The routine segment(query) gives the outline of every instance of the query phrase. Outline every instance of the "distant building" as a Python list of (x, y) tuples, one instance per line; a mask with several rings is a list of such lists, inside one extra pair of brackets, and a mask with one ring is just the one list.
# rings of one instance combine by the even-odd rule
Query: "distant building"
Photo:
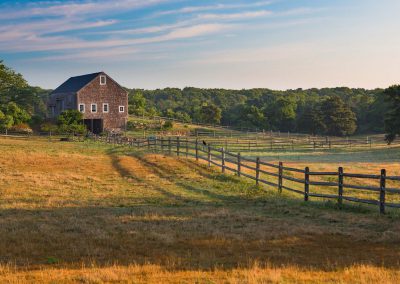
[(75, 109), (83, 113), (84, 123), (89, 131), (98, 134), (104, 131), (119, 131), (125, 129), (128, 117), (128, 95), (127, 91), (111, 78), (102, 71), (97, 73), (89, 74), (70, 78), (50, 94), (48, 105), (50, 116), (54, 118), (61, 114), (63, 111)]

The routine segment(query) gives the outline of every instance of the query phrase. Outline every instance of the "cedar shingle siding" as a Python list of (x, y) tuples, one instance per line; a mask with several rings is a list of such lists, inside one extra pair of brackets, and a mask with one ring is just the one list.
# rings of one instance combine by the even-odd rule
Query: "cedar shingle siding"
[[(105, 131), (119, 131), (125, 129), (128, 116), (128, 93), (117, 83), (104, 72), (100, 72), (81, 76), (73, 77), (69, 79), (51, 93), (48, 104), (50, 116), (56, 117), (65, 110), (75, 109), (80, 111), (80, 105), (84, 105), (84, 112), (83, 110), (84, 121), (90, 131), (97, 133)], [(97, 107), (96, 112), (92, 112), (92, 106), (94, 103)], [(105, 84), (99, 80), (103, 75), (106, 79)], [(105, 104), (109, 106), (104, 109)]]

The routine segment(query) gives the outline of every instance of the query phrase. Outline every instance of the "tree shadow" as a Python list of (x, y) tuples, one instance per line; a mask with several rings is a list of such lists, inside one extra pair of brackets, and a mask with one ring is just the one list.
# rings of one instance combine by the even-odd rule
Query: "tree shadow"
[(228, 270), (240, 267), (244, 268), (249, 267), (255, 262), (267, 263), (275, 267), (294, 266), (304, 269), (320, 269), (330, 271), (361, 264), (392, 268), (399, 268), (398, 258), (399, 248), (393, 244), (358, 240), (348, 236), (315, 230), (308, 230), (296, 224), (296, 220), (292, 221), (255, 216), (243, 209), (227, 207), (223, 208), (202, 207), (196, 208), (164, 208), (157, 206), (134, 206), (130, 208), (96, 207), (58, 208), (43, 210), (2, 210), (0, 224), (1, 248), (0, 264), (15, 263), (16, 267), (33, 269), (39, 265), (48, 265), (49, 259), (54, 259), (62, 267), (73, 267), (78, 268), (83, 265), (109, 266), (114, 264), (125, 265), (135, 264), (142, 265), (151, 263), (163, 266), (171, 270), (211, 270), (217, 267)]
[[(348, 215), (333, 211), (325, 212), (318, 208), (298, 206), (292, 213), (278, 201), (264, 196), (246, 196), (224, 194), (223, 191), (204, 188), (200, 182), (179, 179), (179, 172), (171, 171), (171, 167), (150, 161), (140, 154), (132, 154), (143, 166), (149, 168), (158, 178), (170, 181), (172, 186), (194, 195), (188, 197), (177, 194), (159, 185), (159, 180), (148, 180), (121, 164), (117, 151), (108, 151), (112, 165), (121, 176), (145, 184), (162, 195), (167, 200), (173, 200), (184, 206), (169, 206), (167, 202), (154, 205), (131, 205), (126, 207), (96, 206), (23, 210), (19, 209), (0, 210), (0, 264), (14, 263), (16, 267), (34, 269), (42, 265), (49, 265), (49, 259), (56, 260), (55, 266), (79, 268), (83, 265), (110, 266), (114, 264), (127, 265), (158, 264), (170, 270), (200, 270), (209, 271), (217, 267), (228, 270), (240, 267), (244, 268), (251, 267), (255, 261), (277, 267), (294, 266), (304, 269), (319, 269), (329, 271), (362, 264), (396, 268), (400, 267), (398, 260), (400, 249), (396, 241), (372, 241), (368, 234), (375, 237), (384, 232), (390, 234), (397, 223), (383, 219), (368, 221), (354, 230), (350, 227), (359, 221), (358, 216)], [(212, 179), (215, 175), (202, 167), (180, 160), (181, 164), (196, 170), (200, 176)], [(212, 200), (208, 202), (195, 198), (202, 195)], [(230, 185), (224, 180), (218, 180), (217, 185)], [(360, 233), (366, 233), (366, 238), (361, 237)]]

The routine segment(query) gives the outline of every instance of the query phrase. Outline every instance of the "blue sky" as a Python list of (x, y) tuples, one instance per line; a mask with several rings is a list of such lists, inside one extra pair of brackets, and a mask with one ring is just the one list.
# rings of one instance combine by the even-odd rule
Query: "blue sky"
[(278, 89), (343, 86), (372, 88), (389, 86), (400, 82), (400, 1), (396, 0), (238, 0), (225, 1), (155, 0), (122, 0), (118, 1), (94, 0), (70, 1), (0, 1), (0, 57), (5, 63), (24, 75), (31, 84), (53, 89), (71, 76), (104, 70), (123, 85), (131, 88), (194, 87), (248, 88), (263, 87)]

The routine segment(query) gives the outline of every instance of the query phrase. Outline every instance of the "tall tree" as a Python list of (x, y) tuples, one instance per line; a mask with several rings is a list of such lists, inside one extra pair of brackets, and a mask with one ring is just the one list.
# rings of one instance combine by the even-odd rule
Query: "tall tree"
[(347, 106), (339, 96), (332, 96), (325, 100), (322, 104), (321, 110), (324, 116), (324, 123), (326, 126), (326, 130), (328, 135), (340, 136), (344, 136), (353, 134), (357, 128), (356, 121), (357, 121), (356, 116), (349, 106)]
[(324, 120), (324, 116), (320, 108), (321, 107), (317, 105), (315, 106), (306, 106), (303, 111), (303, 112), (298, 119), (297, 124), (297, 130), (300, 132), (306, 133), (314, 135), (321, 134), (323, 134), (327, 131), (326, 126)]
[(0, 112), (0, 130), (7, 130), (11, 128), (13, 126), (14, 122), (13, 118), (11, 116), (4, 114), (1, 110)]
[(13, 118), (13, 123), (17, 125), (19, 124), (26, 123), (30, 120), (31, 117), (28, 112), (21, 108), (15, 103), (14, 102), (10, 102), (4, 107), (3, 108), (3, 113), (8, 116)]
[(129, 113), (132, 114), (140, 116), (144, 115), (146, 112), (146, 100), (141, 91), (137, 91), (132, 95), (130, 96), (129, 107)]
[(385, 123), (386, 139), (389, 144), (393, 142), (400, 133), (400, 85), (390, 87), (384, 91), (384, 96), (385, 94), (385, 99), (388, 103), (389, 108), (385, 116)]
[(203, 105), (201, 109), (201, 116), (204, 122), (206, 123), (215, 124), (219, 124), (221, 120), (222, 114), (222, 112), (220, 108), (213, 104), (205, 104), (207, 105)]
[(267, 103), (265, 116), (268, 117), (271, 127), (277, 130), (288, 131), (292, 131), (295, 125), (296, 113), (297, 104), (293, 96), (276, 96), (271, 103)]

